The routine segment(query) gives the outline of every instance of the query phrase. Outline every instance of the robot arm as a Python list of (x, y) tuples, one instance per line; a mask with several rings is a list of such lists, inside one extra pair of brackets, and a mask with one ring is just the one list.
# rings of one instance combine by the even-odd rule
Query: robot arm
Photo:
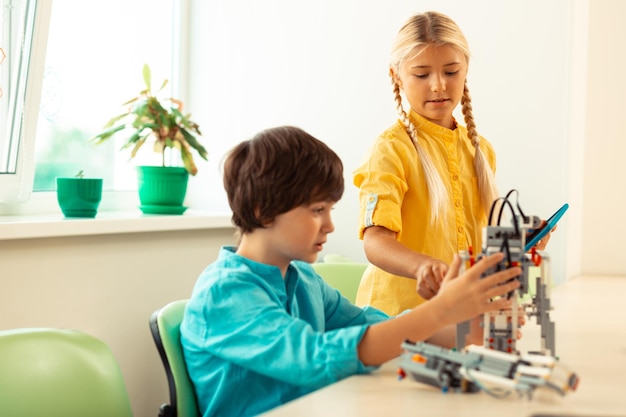
[(481, 390), (496, 397), (503, 397), (513, 392), (531, 398), (535, 389), (540, 388), (550, 389), (563, 396), (571, 391), (575, 391), (579, 382), (578, 376), (559, 363), (556, 358), (538, 354), (519, 355), (507, 353), (472, 345), (462, 351), (450, 350), (423, 342), (417, 343), (405, 342), (402, 346), (405, 351), (402, 356), (398, 373), (401, 380), (409, 374), (414, 380), (441, 388), (443, 392), (476, 392)]

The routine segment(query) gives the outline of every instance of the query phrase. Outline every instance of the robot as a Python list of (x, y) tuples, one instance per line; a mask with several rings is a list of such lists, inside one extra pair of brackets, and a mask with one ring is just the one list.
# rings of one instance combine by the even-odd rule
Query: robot
[[(476, 259), (471, 250), (460, 253), (464, 262), (462, 269), (468, 268), (483, 256), (488, 256), (501, 251), (506, 255), (501, 262), (485, 272), (485, 276), (516, 265), (522, 269), (521, 275), (514, 278), (520, 282), (520, 287), (512, 293), (507, 294), (507, 298), (513, 298), (520, 301), (519, 307), (508, 311), (491, 312), (484, 315), (483, 322), (484, 335), (483, 340), (483, 347), (507, 353), (519, 353), (516, 346), (518, 325), (520, 314), (525, 314), (530, 318), (535, 317), (541, 332), (541, 341), (537, 352), (547, 355), (555, 355), (555, 324), (551, 321), (549, 313), (552, 308), (550, 301), (550, 289), (552, 285), (549, 264), (549, 256), (544, 252), (538, 252), (533, 246), (528, 254), (525, 248), (529, 233), (539, 228), (541, 221), (538, 216), (525, 216), (517, 203), (518, 213), (508, 199), (515, 190), (511, 190), (504, 199), (496, 201), (492, 207), (488, 225), (483, 230), (483, 242), (482, 253)], [(457, 324), (456, 347), (459, 351), (466, 345), (465, 341), (469, 330), (469, 322)], [(502, 211), (507, 204), (512, 210), (511, 226), (500, 226)], [(534, 295), (529, 280), (529, 274), (533, 266), (538, 272), (534, 282)], [(500, 208), (497, 224), (492, 226), (492, 218), (496, 207)]]
[[(555, 326), (549, 317), (551, 280), (548, 255), (535, 250), (532, 246), (539, 236), (531, 236), (541, 227), (541, 220), (536, 216), (525, 216), (517, 203), (517, 213), (508, 199), (515, 190), (511, 190), (504, 199), (497, 200), (492, 207), (488, 226), (484, 229), (482, 253), (476, 258), (471, 251), (462, 252), (463, 268), (468, 268), (481, 258), (501, 251), (506, 255), (501, 262), (485, 272), (483, 277), (512, 266), (519, 266), (523, 272), (515, 278), (520, 282), (520, 287), (505, 296), (519, 301), (520, 308), (484, 314), (483, 320), (483, 346), (470, 345), (466, 347), (466, 337), (469, 333), (470, 325), (468, 321), (457, 325), (456, 348), (451, 350), (426, 343), (413, 343), (406, 341), (402, 346), (404, 351), (398, 373), (401, 380), (409, 373), (414, 380), (438, 387), (443, 391), (468, 392), (484, 391), (496, 397), (502, 397), (515, 391), (530, 398), (534, 390), (541, 387), (549, 388), (562, 395), (575, 390), (579, 383), (579, 377), (561, 365), (555, 356)], [(539, 350), (521, 355), (516, 346), (518, 322), (520, 313), (535, 318), (541, 329), (541, 342)], [(502, 211), (507, 205), (512, 211), (511, 226), (501, 226)], [(530, 270), (534, 267), (539, 271), (534, 282), (534, 295), (529, 282)], [(500, 210), (496, 225), (492, 220), (496, 207)], [(563, 210), (550, 226), (562, 215)]]
[(461, 351), (447, 349), (422, 342), (416, 344), (407, 341), (401, 345), (405, 351), (402, 355), (398, 375), (401, 380), (409, 375), (416, 381), (441, 388), (442, 392), (461, 392), (470, 393), (482, 391), (497, 398), (502, 398), (513, 392), (531, 399), (535, 389), (542, 388), (551, 390), (562, 396), (577, 389), (579, 377), (561, 364), (556, 358), (535, 353), (521, 355), (502, 352), (480, 346), (471, 345)]

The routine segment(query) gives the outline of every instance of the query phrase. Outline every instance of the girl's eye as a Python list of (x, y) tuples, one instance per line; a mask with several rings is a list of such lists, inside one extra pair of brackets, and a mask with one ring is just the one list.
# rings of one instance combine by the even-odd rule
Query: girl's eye
[(415, 74), (415, 78), (416, 77), (420, 79), (424, 79), (428, 77), (428, 74)]
[(446, 75), (451, 76), (452, 76), (456, 75), (459, 71), (458, 70), (456, 71), (446, 72)]

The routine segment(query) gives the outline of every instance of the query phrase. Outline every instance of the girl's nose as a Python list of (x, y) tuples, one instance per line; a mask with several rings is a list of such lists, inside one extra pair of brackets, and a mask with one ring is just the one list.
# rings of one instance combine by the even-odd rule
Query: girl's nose
[(446, 91), (446, 86), (444, 78), (440, 76), (435, 75), (432, 80), (431, 87), (431, 91), (436, 92), (441, 92)]

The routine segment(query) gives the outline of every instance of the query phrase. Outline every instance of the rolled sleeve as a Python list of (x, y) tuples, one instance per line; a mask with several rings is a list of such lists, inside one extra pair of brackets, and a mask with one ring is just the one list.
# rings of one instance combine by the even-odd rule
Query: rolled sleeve
[(359, 222), (359, 238), (362, 239), (365, 228), (372, 226), (382, 226), (392, 231), (400, 233), (402, 228), (402, 218), (401, 213), (404, 196), (408, 189), (407, 180), (407, 164), (409, 151), (405, 142), (399, 140), (380, 138), (372, 148), (366, 162), (353, 172), (353, 184), (359, 188), (360, 211)]

